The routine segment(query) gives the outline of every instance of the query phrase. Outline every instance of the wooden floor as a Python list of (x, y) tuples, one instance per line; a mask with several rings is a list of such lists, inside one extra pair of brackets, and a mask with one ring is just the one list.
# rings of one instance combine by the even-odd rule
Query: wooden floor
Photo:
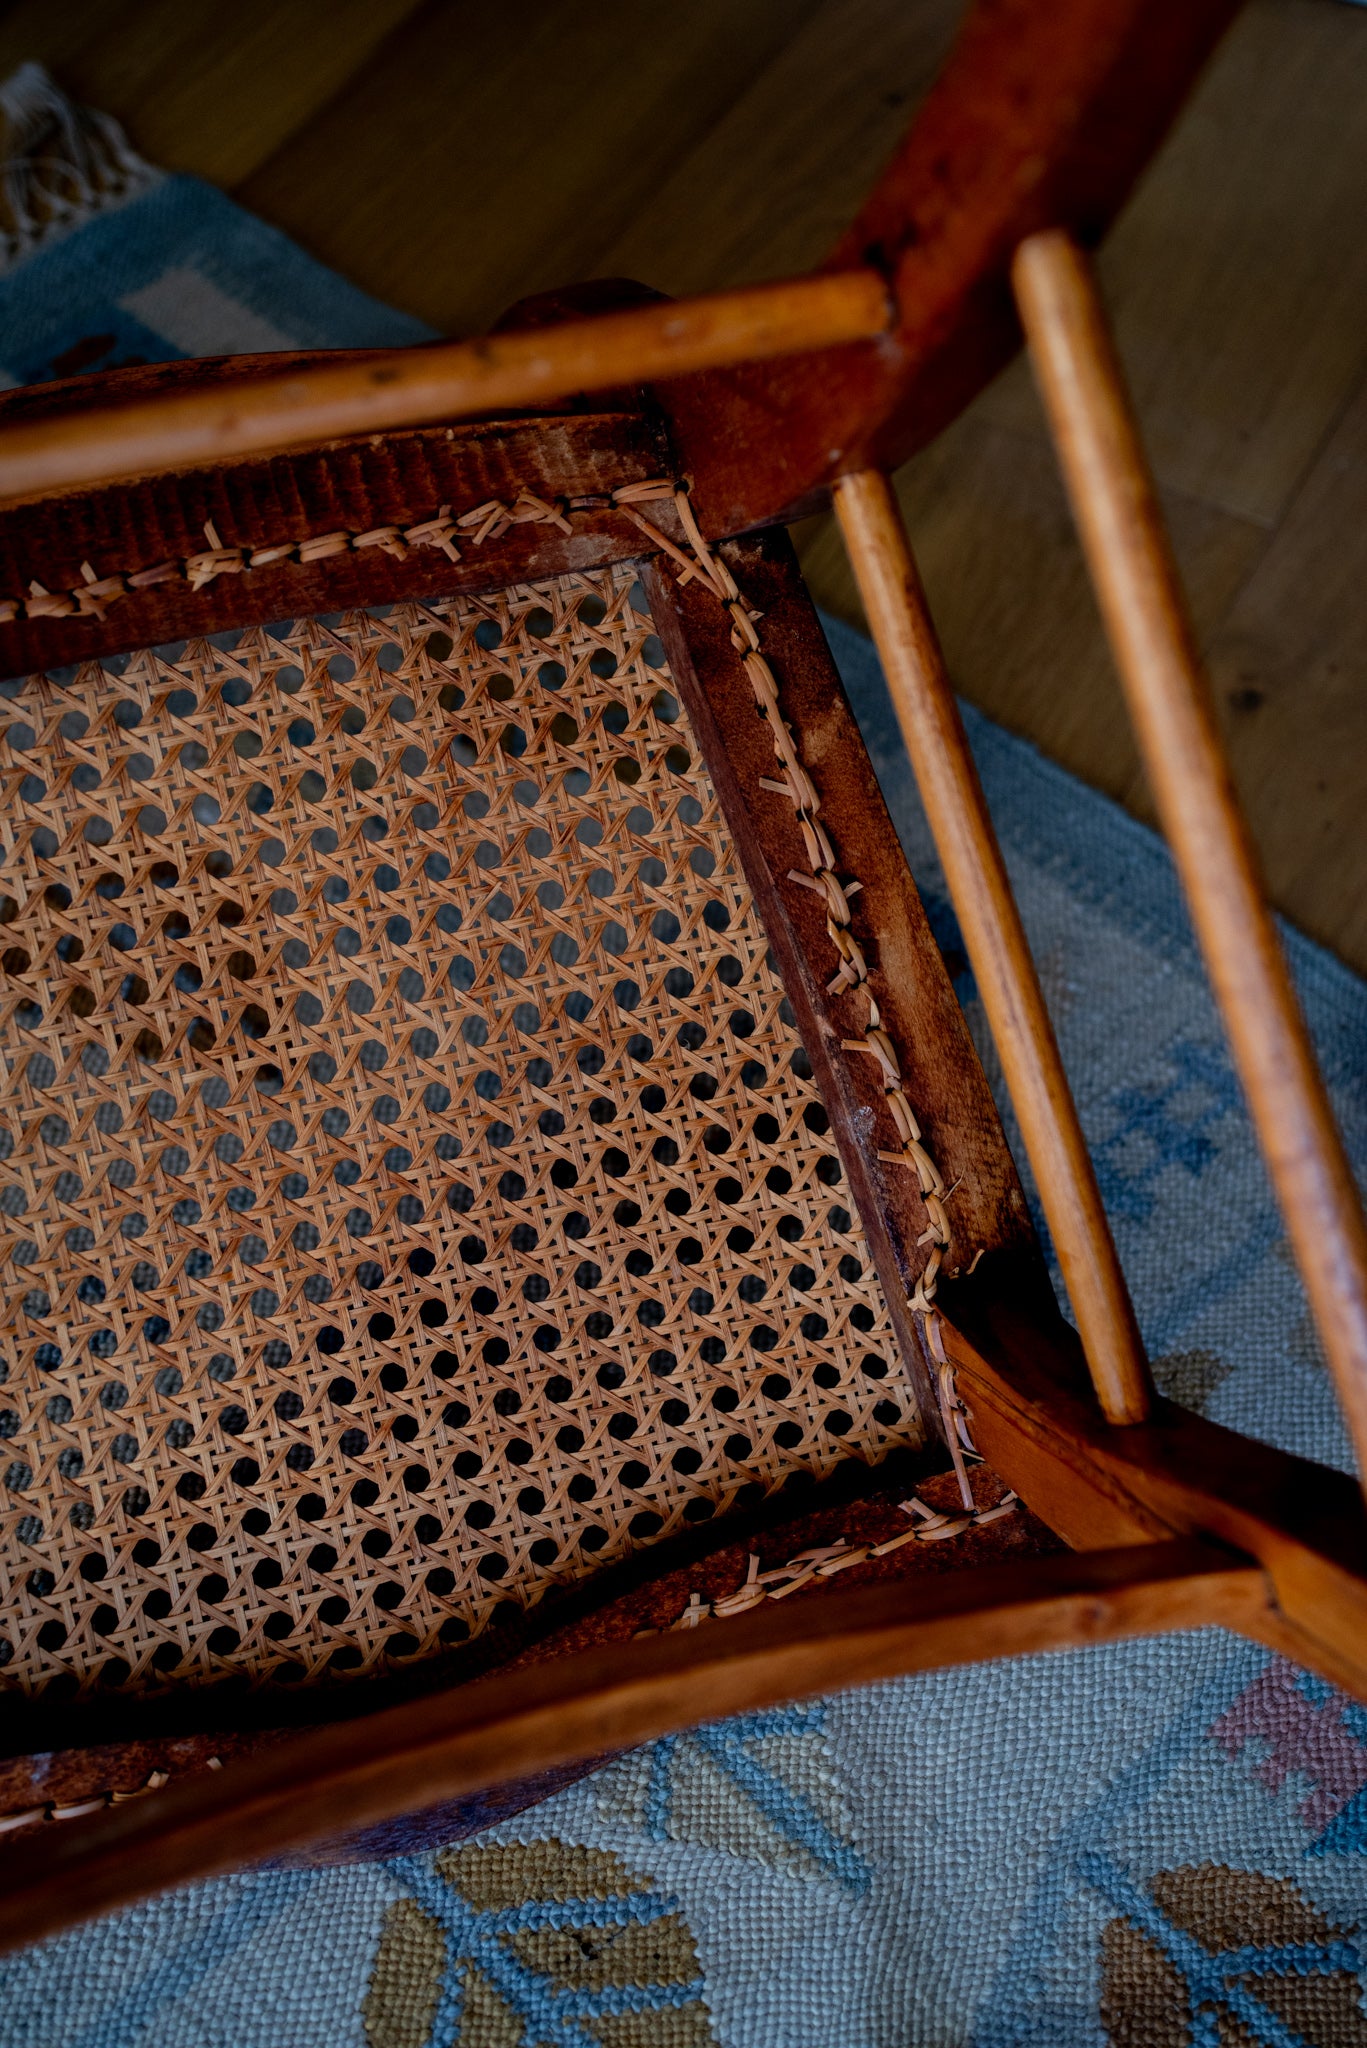
[[(365, 287), (452, 333), (479, 331), (521, 294), (593, 274), (630, 274), (673, 293), (781, 274), (819, 258), (890, 151), (954, 27), (954, 0), (514, 0), (154, 0), (19, 0), (0, 12), (0, 68), (38, 57), (76, 94), (118, 115), (146, 156), (211, 179)], [(1108, 246), (1102, 268), (1249, 806), (1280, 907), (1367, 972), (1367, 10), (1328, 0), (1252, 0)], [(1143, 816), (1149, 809), (1027, 373), (1018, 363), (899, 483), (956, 679), (969, 698)], [(858, 606), (828, 523), (811, 522), (800, 539), (819, 598), (852, 617)]]

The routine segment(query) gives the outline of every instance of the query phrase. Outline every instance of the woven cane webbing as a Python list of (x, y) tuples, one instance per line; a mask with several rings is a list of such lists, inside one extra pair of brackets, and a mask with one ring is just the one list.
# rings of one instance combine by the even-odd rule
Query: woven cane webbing
[(224, 1671), (353, 1672), (465, 1639), (507, 1598), (523, 1601), (722, 1506), (921, 1432), (865, 1246), (845, 1204), (831, 1138), (725, 827), (628, 567), (456, 602), (248, 630), (5, 686), (0, 1143), (4, 1374), (0, 1405), (5, 1684), (154, 1686)]

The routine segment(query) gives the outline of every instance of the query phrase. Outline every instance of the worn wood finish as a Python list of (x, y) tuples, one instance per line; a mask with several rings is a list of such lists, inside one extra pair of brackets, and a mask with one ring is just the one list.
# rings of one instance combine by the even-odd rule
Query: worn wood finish
[(1140, 1422), (1148, 1411), (1151, 1389), (1138, 1328), (1029, 948), (891, 487), (879, 472), (842, 477), (834, 501), (912, 765), (953, 898), (1069, 1292), (1103, 1413), (1114, 1423)]
[(1178, 580), (1101, 305), (1082, 254), (1063, 232), (1049, 232), (1022, 245), (1013, 272), (1036, 370), (1137, 736), (1260, 1140), (1363, 1470), (1367, 1470), (1367, 1228), (1261, 885), (1255, 854), (1238, 806), (1206, 682), (1193, 644)]
[(839, 1593), (629, 1643), (507, 1675), (286, 1744), (267, 1754), (124, 1806), (87, 1825), (49, 1834), (9, 1876), (0, 1895), (0, 1945), (15, 1946), (175, 1884), (269, 1856), (327, 1834), (664, 1734), (697, 1722), (892, 1675), (1213, 1622), (1254, 1630), (1267, 1603), (1264, 1575), (1244, 1560), (1201, 1543), (1181, 1542), (1050, 1558), (947, 1575), (909, 1590), (895, 1584)]
[(933, 438), (1008, 359), (1020, 340), (1007, 282), (1011, 252), (1028, 233), (1062, 221), (1096, 240), (1124, 199), (1237, 6), (1237, 0), (1062, 0), (1043, 11), (1031, 0), (979, 0), (897, 157), (832, 255), (832, 264), (869, 263), (886, 271), (897, 301), (897, 330), (885, 341), (778, 365), (713, 372), (671, 386), (662, 395), (695, 490), (700, 523), (710, 536), (802, 513), (839, 475), (866, 467), (893, 468)]
[(945, 1341), (978, 1446), (998, 1471), (1066, 1541), (1082, 1549), (1199, 1532), (1258, 1557), (1275, 1589), (1280, 1648), (1367, 1701), (1367, 1513), (1353, 1478), (1231, 1432), (1159, 1398), (1147, 1422), (1119, 1429), (1100, 1421), (1090, 1400), (1076, 1336), (1023, 1275), (987, 1260), (972, 1280), (947, 1291)]
[[(1030, 0), (978, 0), (952, 57), (897, 160), (837, 249), (832, 270), (808, 280), (617, 314), (546, 340), (524, 335), (404, 351), (387, 359), (256, 386), (230, 407), (181, 394), (137, 412), (0, 430), (0, 502), (161, 468), (561, 397), (576, 390), (655, 378), (695, 485), (700, 523), (710, 538), (795, 515), (844, 470), (901, 461), (951, 419), (1018, 345), (1005, 279), (1011, 249), (1030, 230), (1061, 219), (1094, 235), (1103, 229), (1163, 132), (1236, 3), (1228, 0), (1062, 0), (1043, 18)], [(786, 354), (799, 359), (786, 373), (768, 359)]]
[[(1367, 697), (1358, 685), (1367, 583), (1367, 243), (1355, 229), (1367, 209), (1367, 10), (1295, 0), (1249, 0), (1097, 255), (1097, 270), (1215, 695), (1235, 776), (1276, 907), (1361, 973), (1367, 972), (1367, 893), (1342, 886), (1367, 858)], [(956, 687), (976, 706), (1148, 822), (1154, 815), (1027, 362), (1021, 358), (895, 480)], [(805, 575), (819, 604), (858, 624), (861, 609), (833, 522), (824, 514), (798, 542)], [(639, 272), (672, 289), (712, 286), (733, 272), (684, 264), (668, 243), (665, 266)], [(809, 90), (828, 125), (854, 125), (855, 113)], [(866, 120), (873, 109), (854, 72), (848, 86)]]
[[(832, 247), (893, 155), (959, 24), (963, 0), (750, 0), (744, 10), (674, 10), (628, 0), (593, 11), (427, 0), (395, 27), (387, 8), (275, 9), (253, 0), (230, 12), (202, 0), (13, 0), (0, 21), (0, 66), (38, 57), (76, 98), (115, 114), (152, 161), (208, 177), (362, 287), (453, 335), (483, 332), (513, 297), (576, 277), (631, 275), (675, 296), (806, 272)], [(1098, 266), (1273, 902), (1304, 930), (1367, 973), (1367, 894), (1340, 885), (1363, 861), (1367, 695), (1354, 686), (1367, 580), (1361, 385), (1367, 366), (1367, 136), (1367, 10), (1327, 0), (1248, 0), (1104, 243)], [(1027, 368), (1022, 361), (896, 479), (955, 685), (975, 704), (1144, 818), (1152, 815)], [(858, 603), (836, 534), (802, 562), (818, 604), (857, 621)], [(501, 145), (497, 176), (481, 162), (484, 115), (497, 102)]]
[[(838, 1572), (843, 1588), (941, 1574), (1060, 1550), (1063, 1544), (1020, 1505), (992, 1517), (1006, 1490), (985, 1467), (973, 1472), (975, 1501), (991, 1517), (965, 1527), (954, 1473), (930, 1470), (925, 1456), (898, 1456), (874, 1472), (851, 1463), (808, 1493), (805, 1512), (778, 1520), (753, 1512), (670, 1543), (498, 1623), (461, 1650), (402, 1678), (243, 1702), (208, 1692), (152, 1701), (67, 1706), (33, 1714), (30, 1739), (43, 1742), (43, 1752), (0, 1763), (0, 1825), (12, 1847), (32, 1845), (39, 1831), (67, 1824), (45, 1812), (139, 1793), (155, 1770), (175, 1780), (299, 1734), (501, 1671), (517, 1669), (674, 1627), (692, 1602), (706, 1610), (743, 1588), (753, 1555), (765, 1573), (811, 1551), (839, 1558), (859, 1549), (869, 1553)], [(463, 1837), (540, 1800), (555, 1788), (538, 1776), (387, 1821), (382, 1834), (352, 1834), (312, 1846), (307, 1861), (346, 1862)], [(947, 1518), (953, 1536), (908, 1540), (909, 1522), (902, 1503), (908, 1489)], [(784, 1598), (802, 1604), (824, 1589), (829, 1580), (815, 1576)], [(562, 1770), (567, 1779), (592, 1766), (582, 1760)], [(275, 1726), (261, 1717), (266, 1706), (274, 1709)]]
[[(9, 675), (271, 619), (506, 585), (510, 581), (593, 567), (640, 552), (640, 529), (608, 503), (613, 489), (660, 475), (668, 459), (657, 434), (639, 414), (619, 412), (398, 433), (95, 491), (0, 512), (0, 612), (8, 598), (20, 614), (0, 623), (0, 673)], [(462, 529), (446, 544), (352, 545), (357, 538), (393, 527), (408, 528), (496, 503), (516, 509), (520, 522), (481, 540)], [(282, 560), (244, 569), (234, 550), (281, 549)], [(133, 589), (128, 579), (166, 565), (168, 577)], [(322, 541), (313, 559), (298, 560), (298, 544)], [(33, 598), (34, 581), (48, 597)]]
[(116, 405), (90, 403), (36, 422), (0, 420), (0, 503), (12, 504), (125, 478), (138, 478), (477, 414), (521, 411), (582, 392), (688, 374), (710, 367), (847, 344), (887, 332), (892, 310), (884, 280), (866, 267), (680, 302), (663, 301), (551, 328), (510, 331), (474, 342), (437, 344), (254, 376), (240, 384), (225, 380)]
[[(959, 1195), (962, 1234), (945, 1274), (945, 1337), (981, 1446), (1087, 1557), (1031, 1563), (995, 1589), (977, 1571), (917, 1601), (915, 1618), (860, 1609), (870, 1595), (786, 1603), (697, 1635), (598, 1651), (599, 1677), (575, 1663), (506, 1672), (458, 1698), (335, 1731), (41, 1850), (39, 1907), (94, 1911), (130, 1893), (298, 1838), (289, 1804), (298, 1792), (307, 1833), (423, 1803), (435, 1784), (486, 1785), (524, 1767), (573, 1772), (607, 1743), (775, 1697), (969, 1655), (1214, 1618), (1272, 1643), (1367, 1697), (1367, 1536), (1352, 1482), (1157, 1405), (1123, 1430), (1099, 1421), (1077, 1368), (1076, 1347), (1045, 1300), (995, 1124), (974, 1126), (977, 1067), (942, 1073), (923, 1052), (925, 1002), (940, 1038), (938, 965), (929, 977), (915, 897), (896, 900), (900, 862), (874, 849), (891, 831), (875, 799), (862, 839), (856, 821), (868, 799), (863, 751), (850, 751), (839, 694), (805, 640), (805, 600), (793, 599), (780, 554), (751, 542), (722, 551), (763, 609), (766, 640), (819, 766), (843, 860), (894, 890), (859, 909), (910, 1040), (907, 1071), (927, 1092), (937, 1151), (949, 1163), (956, 1145), (978, 1177)], [(649, 461), (658, 442), (637, 422), (643, 476), (695, 471), (704, 528), (712, 536), (797, 501), (783, 495), (803, 474), (815, 490), (838, 469), (842, 404), (861, 413), (870, 460), (901, 449), (948, 415), (1016, 339), (1004, 282), (1011, 242), (1024, 227), (1059, 218), (1091, 233), (1113, 203), (1229, 7), (1138, 7), (1137, 0), (1065, 0), (1047, 24), (1023, 0), (990, 0), (976, 10), (958, 59), (843, 261), (874, 260), (902, 290), (908, 328), (916, 328), (910, 357), (902, 340), (844, 352), (848, 379), (803, 358), (796, 381), (773, 369), (704, 375), (661, 391), (682, 455)], [(819, 906), (799, 886), (785, 894), (784, 850), (794, 820), (746, 772), (768, 766), (713, 597), (668, 567), (649, 570), (666, 636), (676, 630), (704, 660), (681, 678), (828, 1097), (853, 1183), (894, 1303), (914, 1276), (915, 1204), (884, 1174), (858, 1123), (877, 1121), (877, 1088), (866, 1091), (835, 1044), (840, 1016), (813, 970), (825, 934)], [(254, 589), (256, 602), (223, 623), (359, 600), (375, 581), (324, 566), (328, 598)], [(540, 571), (542, 546), (565, 543), (552, 527), (516, 532), (483, 587)], [(602, 502), (571, 509), (577, 538), (640, 553), (640, 536)], [(969, 80), (984, 130), (959, 157), (927, 155)], [(1262, 1570), (1183, 1547), (1215, 1536), (1256, 1558)], [(1107, 1409), (1122, 1412), (1137, 1383), (1102, 1374)], [(1055, 44), (1044, 87), (1033, 94), (1024, 60)], [(249, 575), (222, 576), (204, 594), (229, 607)], [(436, 558), (428, 589), (480, 572), (462, 562), (456, 577)], [(472, 437), (539, 431), (526, 422), (469, 430)], [(318, 565), (292, 562), (267, 573), (311, 577)], [(918, 1349), (903, 1317), (903, 1344), (914, 1373)], [(987, 1250), (976, 1279), (951, 1277)], [(502, 1697), (508, 1717), (496, 1727), (488, 1703)]]
[[(763, 645), (779, 679), (781, 703), (821, 802), (821, 815), (844, 876), (863, 885), (854, 897), (854, 934), (873, 967), (868, 987), (903, 1064), (904, 1085), (944, 1179), (955, 1191), (947, 1205), (954, 1229), (948, 1271), (964, 1269), (986, 1250), (1033, 1246), (1033, 1233), (994, 1104), (859, 732), (785, 535), (728, 543), (723, 556), (762, 624)], [(934, 1418), (939, 1406), (907, 1298), (926, 1263), (926, 1215), (913, 1174), (887, 1157), (901, 1149), (877, 1063), (846, 1048), (867, 1029), (868, 995), (826, 987), (840, 961), (827, 933), (825, 900), (800, 878), (809, 871), (797, 814), (775, 777), (774, 745), (766, 721), (758, 718), (727, 617), (714, 597), (696, 581), (681, 581), (676, 563), (657, 555), (645, 576), (656, 623), (780, 965), (827, 1108), (923, 1414)]]

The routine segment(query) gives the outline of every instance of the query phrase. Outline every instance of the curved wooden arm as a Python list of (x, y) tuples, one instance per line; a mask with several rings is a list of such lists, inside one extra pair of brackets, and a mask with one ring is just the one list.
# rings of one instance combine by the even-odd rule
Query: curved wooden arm
[(896, 466), (948, 423), (1019, 345), (1007, 274), (1013, 249), (1039, 227), (1062, 225), (1092, 241), (1104, 230), (1167, 127), (1239, 0), (976, 0), (950, 59), (898, 155), (823, 272), (812, 278), (617, 313), (557, 327), (262, 374), (257, 364), (236, 395), (220, 379), (119, 409), (98, 378), (42, 422), (0, 418), (0, 503), (427, 422), (533, 408), (568, 394), (657, 379), (706, 536), (733, 534), (807, 510), (842, 472)]
[(1045, 226), (1065, 226), (1089, 244), (1099, 240), (1166, 131), (1241, 0), (976, 0), (937, 80), (888, 170), (829, 259), (833, 268), (866, 263), (887, 275), (898, 307), (895, 333), (883, 341), (767, 365), (750, 365), (691, 378), (662, 394), (706, 534), (730, 533), (811, 510), (841, 473), (895, 468), (940, 433), (1013, 354), (1021, 341), (1009, 281), (1010, 258), (1023, 239)]

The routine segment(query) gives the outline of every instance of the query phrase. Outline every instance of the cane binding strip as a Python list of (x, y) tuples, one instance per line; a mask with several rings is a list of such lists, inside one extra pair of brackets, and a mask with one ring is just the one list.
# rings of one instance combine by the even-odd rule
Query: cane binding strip
[(0, 626), (20, 619), (35, 620), (91, 616), (102, 619), (121, 597), (178, 582), (198, 592), (222, 577), (241, 575), (289, 561), (305, 565), (342, 554), (374, 548), (402, 560), (414, 549), (432, 548), (454, 563), (462, 559), (461, 541), (475, 547), (527, 523), (554, 526), (571, 534), (570, 512), (601, 509), (613, 502), (607, 494), (551, 503), (525, 487), (512, 502), (490, 500), (454, 516), (448, 503), (431, 516), (405, 526), (390, 524), (365, 530), (343, 529), (266, 543), (225, 546), (212, 520), (205, 525), (205, 549), (179, 559), (102, 574), (88, 561), (82, 564), (82, 583), (50, 592), (35, 577), (26, 597), (0, 599)]

